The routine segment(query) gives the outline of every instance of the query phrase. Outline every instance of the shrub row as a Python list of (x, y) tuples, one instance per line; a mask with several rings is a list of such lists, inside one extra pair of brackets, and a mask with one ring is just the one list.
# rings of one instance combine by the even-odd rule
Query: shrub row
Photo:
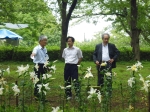
[[(0, 47), (0, 61), (33, 61), (30, 58), (31, 53), (33, 48), (25, 47)], [(122, 48), (118, 49), (120, 50), (120, 55), (118, 61), (128, 61), (132, 60), (134, 56), (130, 48)], [(48, 54), (50, 58), (50, 60), (54, 60), (59, 59), (60, 53), (59, 47), (51, 47), (49, 48), (48, 49)], [(84, 58), (82, 59), (88, 61), (92, 61), (92, 57), (93, 53), (94, 50), (85, 49), (81, 49), (83, 53)], [(150, 61), (149, 55), (150, 57), (150, 52), (147, 48), (147, 51), (146, 49), (142, 49), (141, 52), (141, 60), (145, 60)]]

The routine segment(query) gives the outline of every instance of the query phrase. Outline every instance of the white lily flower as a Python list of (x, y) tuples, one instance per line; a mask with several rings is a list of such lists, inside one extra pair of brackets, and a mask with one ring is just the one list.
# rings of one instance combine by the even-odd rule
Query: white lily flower
[(9, 75), (10, 73), (10, 69), (9, 66), (6, 70)]
[(88, 78), (93, 77), (93, 74), (91, 72), (87, 72), (87, 73), (84, 77), (84, 78)]
[(53, 111), (52, 109), (52, 112), (64, 112), (61, 110), (60, 109), (57, 105), (57, 107), (52, 107)]
[(36, 75), (35, 72), (31, 72), (29, 73), (30, 75), (30, 79), (34, 79), (35, 75)]
[(39, 79), (36, 74), (33, 78), (33, 81), (34, 87), (35, 85), (39, 80)]
[(52, 77), (52, 75), (50, 74), (43, 74), (42, 79), (46, 79)]
[(137, 72), (138, 70), (137, 66), (135, 65), (131, 66), (132, 67), (128, 66), (127, 65), (127, 70), (129, 70)]
[(50, 74), (46, 74), (47, 78), (49, 78), (53, 76)]
[(55, 63), (59, 60), (55, 60), (55, 61), (52, 62)]
[(49, 61), (47, 61), (45, 62), (43, 67), (47, 67), (47, 66), (49, 63)]
[(3, 93), (3, 89), (5, 89), (1, 87), (0, 90), (0, 95), (4, 94)]
[(65, 87), (60, 85), (59, 87), (62, 89), (67, 89)]
[(35, 66), (34, 66), (37, 71), (38, 71), (39, 66), (38, 65), (37, 63)]
[(108, 77), (109, 75), (111, 78), (111, 74), (112, 73), (108, 72), (104, 74)]
[(150, 78), (150, 75), (149, 75), (145, 78)]
[(3, 80), (5, 79), (3, 78), (0, 79), (0, 84), (1, 86), (6, 85), (7, 81)]
[(97, 89), (95, 89), (91, 87), (90, 89), (91, 90), (87, 92), (90, 94), (92, 94), (96, 93)]
[(41, 84), (37, 84), (38, 88), (38, 93), (42, 93), (41, 92), (42, 85)]
[(138, 66), (136, 67), (140, 69), (143, 68), (142, 63), (138, 61), (135, 65)]
[(45, 84), (42, 85), (44, 86), (46, 90), (50, 90), (49, 86), (48, 88), (49, 83)]
[(144, 82), (143, 83), (143, 88), (142, 86), (141, 90), (146, 90), (144, 91), (148, 92), (148, 89), (150, 85), (149, 86), (150, 81), (148, 80)]
[(93, 95), (96, 94), (97, 89), (95, 89), (91, 87), (90, 90), (89, 92), (88, 90), (89, 96), (86, 98), (90, 99), (88, 98), (92, 98)]
[(43, 74), (42, 77), (42, 79), (45, 79), (43, 80), (47, 79), (46, 74)]
[(130, 103), (129, 107), (129, 111), (133, 110), (134, 108)]
[(114, 72), (113, 75), (116, 76), (117, 76), (117, 73)]
[(135, 83), (134, 77), (133, 77), (128, 80), (128, 84), (131, 88), (132, 86), (132, 84)]
[(17, 67), (18, 69), (16, 72), (20, 73), (18, 74), (20, 75), (26, 72), (27, 70), (28, 72), (29, 67), (28, 63), (27, 66), (24, 67), (23, 65)]
[(81, 65), (76, 65), (79, 67), (81, 67)]
[(14, 86), (12, 88), (15, 93), (14, 92), (15, 97), (17, 95), (19, 95), (20, 91), (21, 90), (17, 87), (19, 86), (17, 85), (14, 83), (13, 82)]
[(138, 71), (137, 67), (138, 66), (135, 65), (131, 66), (131, 70), (136, 72), (137, 71)]
[(97, 97), (99, 101), (100, 104), (102, 100), (102, 96), (100, 92), (101, 91), (98, 91), (97, 96)]
[(144, 91), (148, 92), (148, 89), (150, 85), (150, 80), (145, 81), (141, 74), (139, 74), (140, 78), (140, 81), (144, 82), (143, 83), (143, 88), (142, 86), (141, 90), (146, 90)]
[(100, 64), (102, 65), (100, 66), (106, 66), (108, 64), (105, 62)]
[(46, 96), (46, 91), (44, 91), (43, 92)]
[(137, 72), (139, 68), (140, 69), (144, 67), (142, 66), (141, 62), (138, 61), (135, 65), (131, 66), (127, 66), (127, 70), (129, 70)]
[(145, 81), (141, 74), (139, 74), (140, 78), (139, 80), (141, 80), (142, 82), (146, 82)]
[(91, 72), (91, 66), (89, 67), (87, 67), (87, 71), (90, 72)]
[(66, 88), (71, 88), (71, 85), (67, 85), (69, 86), (66, 86)]
[(52, 65), (54, 66), (49, 67), (54, 70), (54, 74), (56, 70), (56, 65)]

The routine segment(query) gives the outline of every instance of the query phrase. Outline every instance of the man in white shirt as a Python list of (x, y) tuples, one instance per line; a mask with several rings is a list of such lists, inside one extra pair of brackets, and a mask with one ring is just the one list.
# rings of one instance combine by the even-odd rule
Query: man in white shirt
[[(66, 41), (68, 45), (68, 47), (63, 50), (63, 52), (62, 56), (65, 60), (64, 74), (65, 86), (68, 87), (66, 86), (71, 85), (71, 79), (74, 82), (76, 95), (77, 97), (80, 91), (79, 90), (78, 74), (78, 66), (76, 65), (79, 65), (83, 57), (82, 55), (82, 51), (77, 47), (73, 46), (75, 39), (73, 37), (69, 36), (70, 37), (67, 37)], [(69, 87), (65, 89), (66, 97), (68, 98), (72, 97), (72, 95), (71, 88)]]
[[(39, 79), (40, 79), (40, 78), (46, 71), (47, 70), (43, 67), (45, 62), (49, 59), (49, 56), (48, 56), (46, 47), (45, 47), (47, 43), (47, 36), (41, 35), (39, 38), (39, 45), (38, 45), (34, 48), (32, 52), (31, 57), (32, 58), (34, 63), (38, 65), (38, 69), (34, 67), (35, 74), (36, 74)], [(37, 86), (37, 85), (36, 83), (34, 90), (34, 95), (35, 97), (39, 97)], [(40, 83), (39, 81), (38, 83)]]
[[(114, 44), (109, 43), (110, 35), (108, 33), (104, 33), (102, 36), (102, 40), (103, 42), (99, 44), (96, 45), (95, 50), (93, 54), (93, 58), (95, 65), (96, 63), (98, 74), (98, 81), (97, 85), (100, 86), (102, 86), (104, 82), (104, 74), (101, 74), (101, 71), (106, 68), (109, 69), (110, 73), (112, 68), (116, 68), (116, 61), (120, 53), (119, 51)], [(103, 62), (106, 62), (107, 63), (106, 67), (101, 66), (102, 61)]]

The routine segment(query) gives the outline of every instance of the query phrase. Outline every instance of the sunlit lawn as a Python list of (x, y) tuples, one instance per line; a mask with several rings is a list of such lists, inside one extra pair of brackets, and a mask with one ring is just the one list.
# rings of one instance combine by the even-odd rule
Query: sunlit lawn
[[(117, 75), (114, 79), (113, 77), (113, 86), (114, 94), (116, 102), (120, 102), (121, 104), (121, 94), (118, 92), (120, 92), (120, 88), (123, 87), (125, 91), (124, 92), (124, 97), (127, 97), (128, 93), (127, 92), (129, 91), (126, 91), (128, 86), (127, 80), (129, 79), (131, 75), (130, 71), (128, 71), (126, 70), (126, 66), (131, 66), (136, 63), (133, 61), (131, 62), (117, 62), (117, 68), (113, 69), (114, 70), (112, 71), (117, 73)], [(55, 74), (52, 76), (57, 79), (55, 79), (50, 82), (50, 87), (51, 89), (49, 93), (48, 92), (48, 96), (50, 100), (50, 104), (51, 106), (62, 105), (62, 102), (60, 98), (59, 97), (64, 95), (64, 91), (60, 89), (59, 85), (62, 85), (63, 87), (64, 81), (63, 74), (64, 64), (65, 66), (64, 62), (58, 61), (59, 62), (55, 63), (57, 69)], [(4, 76), (8, 82), (12, 82), (12, 83), (16, 81), (17, 79), (18, 83), (20, 81), (18, 78), (18, 73), (16, 73), (17, 67), (17, 66), (29, 64), (30, 66), (30, 71), (33, 71), (34, 64), (31, 62), (0, 62), (0, 69), (6, 69), (9, 65), (10, 69), (10, 75), (6, 74)], [(82, 64), (84, 69), (86, 70), (86, 68), (91, 66), (92, 68), (92, 72), (94, 76), (94, 77), (90, 79), (90, 82), (91, 86), (96, 86), (97, 84), (97, 73), (95, 65), (93, 62), (83, 61)], [(142, 65), (144, 66), (140, 72), (141, 75), (143, 75), (143, 77), (150, 75), (150, 62), (146, 61), (142, 61)], [(83, 82), (84, 86), (85, 85), (87, 84), (87, 80), (85, 79)], [(85, 76), (81, 76), (81, 71), (79, 71), (79, 77), (83, 77)], [(136, 77), (138, 77), (139, 79), (138, 73), (136, 73)], [(141, 91), (140, 88), (139, 88), (138, 87), (139, 91)], [(141, 98), (137, 99), (140, 100), (141, 100)], [(114, 105), (117, 105), (115, 102)], [(119, 99), (116, 98), (119, 97)], [(115, 95), (118, 94), (120, 95)], [(127, 103), (126, 100), (125, 102)], [(83, 90), (82, 92), (84, 92)], [(120, 86), (121, 85), (123, 86)], [(56, 100), (58, 101), (55, 101)]]

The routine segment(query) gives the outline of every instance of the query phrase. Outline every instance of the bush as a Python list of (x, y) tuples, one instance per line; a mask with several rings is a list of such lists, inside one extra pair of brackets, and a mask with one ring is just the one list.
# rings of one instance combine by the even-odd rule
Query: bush
[[(33, 61), (30, 58), (31, 52), (32, 54), (33, 47), (19, 47), (5, 46), (1, 46), (0, 49), (0, 61)], [(120, 52), (120, 57), (119, 55), (118, 61), (128, 61), (132, 60), (134, 56), (132, 52), (131, 48), (123, 47), (118, 49), (121, 51)], [(59, 59), (60, 54), (60, 50), (58, 46), (47, 46), (48, 54), (50, 58), (50, 61)], [(94, 49), (82, 48), (81, 49), (83, 53), (83, 61), (93, 61), (93, 55)], [(150, 61), (149, 55), (150, 57), (150, 53), (149, 49), (141, 49), (141, 60), (145, 60)]]

